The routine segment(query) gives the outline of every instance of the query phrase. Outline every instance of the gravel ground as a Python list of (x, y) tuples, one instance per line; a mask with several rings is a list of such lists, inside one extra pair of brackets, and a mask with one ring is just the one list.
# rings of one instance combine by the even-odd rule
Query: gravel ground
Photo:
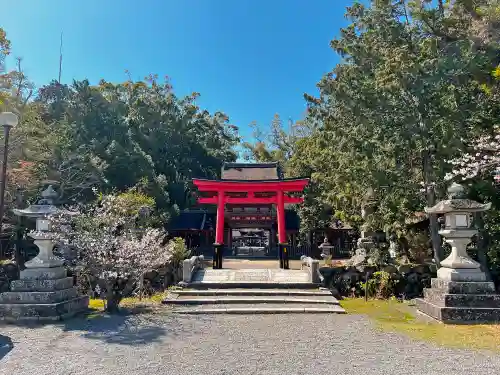
[(164, 374), (187, 375), (246, 374), (284, 375), (305, 374), (380, 375), (417, 374), (449, 375), (500, 374), (500, 356), (486, 353), (438, 348), (429, 344), (413, 341), (397, 334), (381, 333), (374, 330), (370, 322), (363, 317), (351, 315), (251, 315), (181, 316), (153, 315), (119, 316), (98, 318), (87, 320), (80, 318), (68, 321), (63, 324), (33, 327), (0, 326), (0, 374), (25, 375), (61, 374), (110, 375), (157, 375)]

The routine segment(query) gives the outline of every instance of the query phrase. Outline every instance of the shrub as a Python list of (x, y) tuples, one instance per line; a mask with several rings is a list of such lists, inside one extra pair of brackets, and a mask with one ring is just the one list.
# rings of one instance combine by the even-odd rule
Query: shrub
[[(381, 298), (385, 299), (395, 295), (399, 281), (399, 275), (390, 273), (383, 271), (379, 271), (374, 273), (373, 273), (372, 277), (367, 280), (369, 281), (361, 282), (360, 284), (360, 288), (367, 291), (369, 297)], [(368, 282), (368, 285), (365, 283)]]
[(179, 274), (182, 269), (182, 264), (183, 260), (189, 257), (191, 252), (187, 247), (183, 238), (177, 237), (169, 241), (171, 252), (171, 259), (172, 269), (174, 277), (174, 282), (180, 281)]

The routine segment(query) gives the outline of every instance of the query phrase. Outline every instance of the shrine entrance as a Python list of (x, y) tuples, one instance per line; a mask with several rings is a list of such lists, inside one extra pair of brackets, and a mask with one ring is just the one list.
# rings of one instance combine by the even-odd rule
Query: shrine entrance
[[(277, 223), (278, 253), (280, 268), (289, 270), (289, 258), (285, 222), (285, 205), (303, 203), (301, 194), (308, 183), (309, 179), (287, 179), (281, 178), (277, 163), (256, 164), (226, 163), (223, 168), (222, 179), (218, 180), (192, 179), (199, 192), (198, 203), (217, 205), (215, 242), (213, 246), (213, 269), (222, 269), (224, 247), (231, 244), (233, 236), (232, 229), (225, 242), (224, 237), (224, 227), (226, 219), (234, 224), (233, 226), (248, 228), (254, 226), (262, 226), (266, 222), (271, 232), (273, 222)], [(268, 245), (271, 249), (275, 245), (270, 239)]]

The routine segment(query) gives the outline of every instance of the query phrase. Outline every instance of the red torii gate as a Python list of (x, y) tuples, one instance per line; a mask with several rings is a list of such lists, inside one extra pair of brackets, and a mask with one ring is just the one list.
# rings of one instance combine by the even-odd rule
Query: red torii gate
[(226, 204), (276, 204), (277, 215), (280, 268), (287, 269), (289, 268), (285, 222), (285, 217), (284, 204), (296, 204), (304, 202), (302, 197), (291, 197), (285, 193), (302, 193), (310, 179), (301, 179), (263, 180), (215, 180), (193, 179), (194, 184), (198, 190), (208, 196), (198, 198), (198, 203), (205, 204), (217, 204), (216, 233), (214, 247), (214, 253), (213, 268), (218, 269), (222, 268), (222, 260), (224, 241), (224, 213)]

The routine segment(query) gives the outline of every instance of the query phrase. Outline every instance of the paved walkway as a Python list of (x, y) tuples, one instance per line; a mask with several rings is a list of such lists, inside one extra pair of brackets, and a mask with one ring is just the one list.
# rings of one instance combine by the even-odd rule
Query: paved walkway
[(63, 325), (27, 328), (0, 325), (0, 374), (33, 375), (160, 375), (231, 375), (246, 374), (272, 375), (327, 374), (356, 375), (479, 375), (500, 373), (500, 356), (472, 351), (440, 348), (433, 345), (414, 341), (399, 335), (379, 332), (364, 317), (349, 315), (310, 316), (304, 315), (253, 315), (181, 316), (165, 315), (119, 316), (89, 320), (77, 319), (69, 321)]
[(286, 283), (310, 283), (310, 278), (308, 272), (304, 270), (263, 269), (204, 269), (196, 272), (193, 276), (191, 284), (218, 283), (269, 283), (273, 284)]
[[(279, 259), (269, 259), (271, 260), (263, 259), (229, 259), (225, 258), (223, 261), (223, 268), (226, 269), (279, 269)], [(301, 269), (301, 264), (300, 260), (290, 260), (289, 263), (290, 269)], [(212, 268), (212, 261), (206, 261), (205, 263), (207, 267)]]

